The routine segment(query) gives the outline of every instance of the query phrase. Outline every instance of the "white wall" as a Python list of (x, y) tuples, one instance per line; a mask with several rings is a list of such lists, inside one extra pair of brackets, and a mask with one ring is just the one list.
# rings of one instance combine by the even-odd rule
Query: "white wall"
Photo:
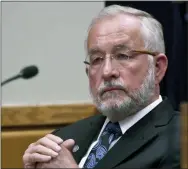
[(26, 65), (35, 64), (40, 68), (40, 72), (38, 76), (29, 80), (18, 80), (6, 85), (2, 89), (2, 105), (30, 105), (53, 104), (82, 103), (91, 101), (88, 88), (88, 80), (85, 72), (85, 68), (83, 62), (85, 58), (84, 47), (84, 40), (87, 32), (87, 28), (93, 16), (95, 16), (104, 6), (104, 2), (2, 2), (2, 80), (15, 74)]

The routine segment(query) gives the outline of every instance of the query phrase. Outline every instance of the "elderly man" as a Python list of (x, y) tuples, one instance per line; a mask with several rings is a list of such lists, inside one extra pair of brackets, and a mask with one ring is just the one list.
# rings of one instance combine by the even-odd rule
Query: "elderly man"
[(91, 95), (96, 106), (100, 114), (88, 118), (77, 122), (69, 126), (58, 129), (42, 138), (29, 146), (23, 157), (24, 167), (27, 168), (125, 168), (180, 168), (180, 155), (179, 140), (180, 136), (179, 125), (179, 113), (174, 111), (167, 98), (160, 95), (160, 89), (159, 85), (165, 74), (168, 63), (165, 53), (165, 49), (162, 28), (160, 23), (149, 14), (143, 11), (128, 7), (124, 7), (116, 5), (112, 5), (103, 9), (96, 18), (94, 18), (89, 28), (86, 44), (87, 56), (85, 61), (86, 67), (86, 72), (88, 76)]

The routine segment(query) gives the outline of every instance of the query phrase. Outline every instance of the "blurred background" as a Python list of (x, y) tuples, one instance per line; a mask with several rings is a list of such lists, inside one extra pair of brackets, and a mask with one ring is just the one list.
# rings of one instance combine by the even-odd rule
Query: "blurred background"
[(83, 62), (85, 58), (84, 45), (87, 29), (92, 17), (104, 7), (104, 2), (2, 2), (2, 79), (5, 79), (10, 76), (17, 73), (22, 67), (32, 64), (36, 64), (40, 70), (38, 76), (28, 81), (18, 80), (5, 86), (2, 91), (2, 101), (3, 105), (30, 105), (53, 104), (61, 103), (59, 104), (91, 102), (88, 90), (88, 83)]
[(18, 73), (24, 66), (35, 65), (39, 68), (39, 74), (35, 77), (29, 80), (17, 80), (8, 84), (1, 89), (2, 95), (2, 168), (18, 168), (22, 167), (22, 156), (24, 151), (30, 143), (55, 129), (60, 126), (64, 126), (91, 115), (98, 112), (93, 108), (88, 89), (88, 82), (83, 62), (85, 58), (84, 43), (87, 33), (87, 29), (93, 17), (105, 6), (116, 4), (132, 6), (150, 13), (162, 23), (164, 30), (164, 34), (166, 46), (166, 54), (169, 60), (169, 65), (167, 73), (161, 84), (161, 94), (168, 97), (176, 110), (180, 110), (180, 103), (188, 101), (188, 22), (188, 3), (181, 1), (151, 1), (126, 1), (76, 2), (55, 2), (51, 1), (39, 2), (21, 2), (7, 2), (1, 2), (2, 44), (2, 81)]
[(187, 74), (187, 36), (186, 6), (187, 2), (175, 1), (130, 1), (82, 2), (8, 2), (2, 2), (2, 80), (18, 72), (23, 67), (32, 64), (36, 64), (40, 71), (37, 77), (28, 81), (18, 80), (5, 86), (2, 91), (2, 105), (24, 105), (59, 104), (91, 102), (88, 90), (88, 83), (84, 68), (83, 60), (85, 59), (84, 46), (84, 41), (87, 33), (87, 29), (92, 17), (96, 15), (103, 7), (113, 4), (127, 5), (144, 10), (150, 13), (162, 23), (164, 30), (164, 34), (166, 46), (166, 51), (169, 61), (169, 65), (167, 73), (161, 85), (161, 91), (163, 95), (167, 95), (173, 103), (175, 108), (179, 110), (179, 103), (183, 100), (187, 100)]

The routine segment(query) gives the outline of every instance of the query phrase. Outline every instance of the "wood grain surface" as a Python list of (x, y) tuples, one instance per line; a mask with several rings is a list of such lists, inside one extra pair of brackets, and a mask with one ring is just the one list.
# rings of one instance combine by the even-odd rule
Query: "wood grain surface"
[(23, 168), (23, 163), (22, 158), (25, 151), (31, 143), (35, 142), (39, 139), (43, 137), (47, 134), (52, 132), (55, 128), (47, 129), (39, 129), (41, 128), (34, 130), (24, 130), (18, 131), (20, 130), (14, 131), (3, 131), (1, 134), (1, 167), (4, 168), (21, 168), (19, 169)]
[(37, 106), (33, 106), (25, 107), (27, 106), (6, 107), (2, 107), (1, 114), (2, 129), (1, 136), (1, 142), (2, 158), (1, 162), (2, 164), (2, 168), (23, 168), (22, 156), (27, 148), (31, 143), (36, 141), (40, 138), (45, 136), (46, 134), (50, 133), (59, 126), (63, 127), (79, 120), (93, 115), (97, 113), (95, 107), (91, 104), (72, 104), (68, 105), (57, 105)]
[(47, 125), (68, 124), (73, 123), (79, 120), (93, 115), (97, 113), (96, 109), (95, 108), (92, 104), (72, 104), (68, 105), (59, 105), (39, 106), (32, 106), (26, 107), (22, 106), (18, 107), (2, 107), (1, 114), (2, 112), (2, 121), (1, 123), (2, 127), (7, 127), (26, 126)]

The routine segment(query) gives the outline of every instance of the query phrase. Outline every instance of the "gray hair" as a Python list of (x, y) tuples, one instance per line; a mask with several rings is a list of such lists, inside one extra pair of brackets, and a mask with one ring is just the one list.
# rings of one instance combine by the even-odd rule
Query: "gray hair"
[[(92, 21), (90, 25), (88, 30), (88, 34), (93, 25), (99, 20), (107, 16), (115, 16), (119, 14), (126, 14), (134, 16), (140, 19), (142, 27), (141, 32), (141, 34), (143, 37), (145, 48), (146, 49), (153, 52), (165, 53), (165, 46), (163, 34), (163, 30), (162, 26), (159, 21), (156, 20), (153, 16), (146, 12), (130, 7), (116, 5), (112, 5), (102, 9), (98, 15)], [(86, 52), (87, 50), (87, 38), (85, 42)]]

